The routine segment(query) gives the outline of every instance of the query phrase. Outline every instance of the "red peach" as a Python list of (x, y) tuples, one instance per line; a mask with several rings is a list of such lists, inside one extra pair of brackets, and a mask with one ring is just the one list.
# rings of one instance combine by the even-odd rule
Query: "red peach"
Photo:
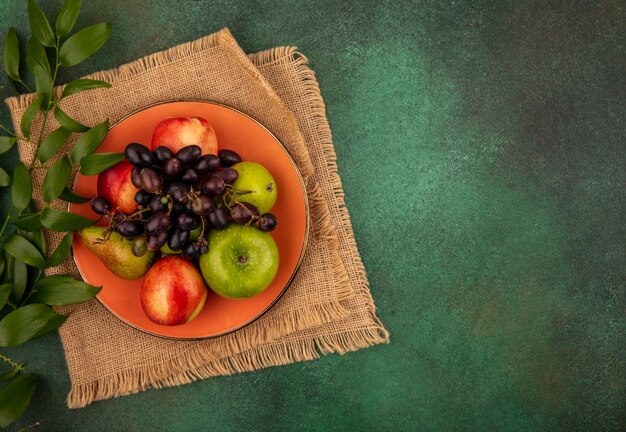
[(139, 189), (132, 184), (130, 174), (133, 166), (126, 160), (124, 160), (98, 175), (97, 188), (98, 195), (106, 199), (110, 204), (112, 209), (117, 209), (126, 214), (131, 214), (137, 210), (138, 205), (134, 198)]
[(201, 117), (185, 118), (168, 118), (161, 121), (155, 129), (152, 138), (151, 147), (153, 150), (160, 146), (165, 146), (175, 153), (182, 148), (189, 145), (198, 145), (202, 150), (202, 154), (216, 154), (218, 149), (217, 139), (214, 129), (208, 121)]
[(195, 266), (189, 261), (175, 255), (170, 255), (158, 260), (145, 275), (140, 292), (140, 297), (142, 308), (149, 319), (158, 324), (171, 326), (183, 324), (192, 320), (199, 314), (203, 307), (207, 296), (207, 289), (202, 276)]

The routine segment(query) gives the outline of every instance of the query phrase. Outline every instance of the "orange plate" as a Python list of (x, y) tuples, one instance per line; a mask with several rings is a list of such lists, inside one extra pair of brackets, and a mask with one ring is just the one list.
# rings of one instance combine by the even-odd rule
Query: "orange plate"
[[(276, 181), (278, 189), (278, 199), (272, 211), (279, 219), (279, 226), (272, 234), (279, 249), (280, 263), (277, 275), (273, 282), (263, 293), (247, 299), (233, 300), (220, 297), (210, 290), (204, 308), (197, 318), (186, 324), (172, 327), (155, 324), (148, 319), (141, 308), (139, 293), (142, 280), (128, 281), (113, 275), (82, 243), (79, 237), (75, 235), (73, 244), (74, 258), (80, 272), (86, 282), (103, 288), (97, 297), (108, 310), (124, 322), (144, 332), (163, 337), (181, 339), (193, 339), (217, 337), (241, 328), (258, 318), (276, 302), (290, 284), (302, 260), (308, 237), (308, 203), (302, 178), (294, 162), (277, 138), (260, 124), (245, 114), (219, 104), (196, 101), (166, 103), (152, 106), (130, 115), (112, 127), (105, 141), (99, 148), (98, 152), (121, 152), (129, 142), (138, 142), (150, 146), (152, 133), (158, 123), (166, 117), (204, 117), (212, 124), (216, 132), (220, 148), (233, 149), (241, 155), (243, 160), (261, 163), (271, 172)], [(83, 196), (94, 196), (97, 192), (97, 176), (83, 176), (78, 174), (74, 191)], [(96, 219), (88, 204), (70, 204), (70, 212)]]

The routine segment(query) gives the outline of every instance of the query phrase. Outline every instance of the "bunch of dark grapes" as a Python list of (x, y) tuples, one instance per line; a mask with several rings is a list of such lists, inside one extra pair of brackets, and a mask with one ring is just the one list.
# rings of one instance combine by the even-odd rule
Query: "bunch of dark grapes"
[[(247, 225), (255, 224), (260, 229), (267, 232), (274, 230), (278, 222), (276, 216), (271, 213), (260, 214), (254, 205), (239, 200), (239, 193), (231, 186), (238, 179), (238, 172), (231, 167), (243, 159), (233, 150), (220, 150), (217, 155), (210, 154), (202, 155), (200, 146), (194, 145), (186, 146), (174, 154), (166, 147), (162, 146), (151, 151), (142, 144), (132, 143), (125, 147), (125, 157), (133, 166), (131, 173), (131, 183), (139, 189), (134, 198), (138, 205), (138, 211), (130, 215), (124, 214), (115, 209), (102, 197), (96, 196), (91, 201), (91, 207), (95, 213), (107, 216), (110, 221), (107, 233), (116, 231), (127, 239), (133, 240), (132, 251), (136, 256), (142, 256), (148, 251), (158, 251), (166, 244), (172, 252), (181, 252), (183, 257), (192, 259), (208, 252), (206, 236), (211, 229), (224, 230), (231, 222)], [(191, 240), (192, 231), (200, 229), (200, 235)]]

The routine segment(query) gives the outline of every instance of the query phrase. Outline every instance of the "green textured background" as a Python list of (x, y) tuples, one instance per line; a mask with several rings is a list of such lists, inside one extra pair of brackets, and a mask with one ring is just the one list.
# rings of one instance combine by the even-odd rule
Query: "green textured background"
[[(96, 57), (60, 79), (65, 81), (98, 69), (107, 69), (228, 26), (246, 52), (287, 44), (299, 46), (317, 72), (333, 133), (349, 210), (380, 316), (391, 332), (393, 343), (346, 355), (195, 383), (96, 403), (83, 410), (67, 410), (64, 400), (70, 383), (57, 333), (6, 352), (42, 376), (39, 389), (20, 425), (41, 424), (36, 430), (395, 430), (622, 430), (626, 425), (624, 318), (626, 255), (625, 33), (626, 11), (622, 1), (502, 1), (344, 2), (87, 0), (78, 25), (109, 19), (115, 25), (112, 39)], [(25, 0), (2, 0), (0, 7), (0, 31), (14, 25), (23, 39), (28, 32)], [(50, 15), (57, 13), (62, 0), (40, 1)], [(2, 167), (13, 168), (15, 152), (0, 158)], [(7, 212), (8, 196), (2, 192), (2, 213)], [(8, 122), (7, 109), (2, 110), (0, 121)]]

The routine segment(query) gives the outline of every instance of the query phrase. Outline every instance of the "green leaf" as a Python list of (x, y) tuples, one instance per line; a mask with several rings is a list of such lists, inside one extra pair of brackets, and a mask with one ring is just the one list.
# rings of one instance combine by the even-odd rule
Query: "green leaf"
[(11, 284), (3, 284), (1, 285), (0, 286), (0, 311), (4, 307), (9, 297), (9, 296), (13, 289), (13, 285)]
[(52, 29), (46, 17), (43, 12), (34, 0), (29, 0), (28, 7), (28, 13), (31, 30), (35, 38), (43, 45), (49, 47), (55, 47), (55, 37)]
[(42, 225), (55, 231), (71, 231), (84, 228), (91, 226), (97, 222), (97, 220), (92, 220), (79, 215), (67, 212), (53, 210), (49, 208), (47, 208), (42, 211), (41, 216)]
[(96, 154), (88, 155), (82, 158), (80, 162), (80, 172), (84, 175), (91, 176), (102, 172), (117, 164), (125, 158), (124, 153), (100, 153)]
[(30, 38), (27, 43), (26, 52), (26, 62), (27, 66), (31, 73), (35, 74), (35, 71), (39, 68), (43, 69), (46, 73), (50, 74), (51, 71), (49, 61), (44, 47), (40, 44), (38, 40), (34, 38)]
[(65, 260), (71, 248), (72, 244), (73, 237), (72, 233), (67, 233), (63, 238), (61, 242), (54, 252), (51, 255), (48, 260), (48, 267), (54, 267), (63, 263)]
[(91, 200), (92, 197), (86, 198), (87, 197), (82, 197), (73, 192), (72, 190), (67, 187), (66, 187), (59, 197), (61, 199), (68, 202), (79, 204), (85, 203)]
[(4, 243), (4, 247), (7, 252), (14, 257), (34, 267), (41, 269), (46, 267), (47, 265), (46, 261), (37, 248), (25, 238), (17, 234), (13, 234), (7, 238)]
[(54, 111), (54, 115), (57, 120), (64, 128), (69, 130), (73, 132), (85, 132), (89, 130), (89, 127), (83, 125), (75, 120), (71, 118), (66, 114), (57, 106)]
[(13, 28), (9, 28), (5, 40), (3, 57), (4, 65), (4, 69), (8, 77), (16, 81), (20, 81), (19, 69), (20, 59), (20, 54), (19, 43), (17, 35)]
[(42, 186), (42, 195), (45, 201), (49, 203), (59, 196), (66, 186), (71, 174), (71, 165), (68, 157), (65, 155), (58, 159), (48, 170)]
[(30, 139), (31, 129), (32, 123), (36, 116), (42, 104), (42, 101), (38, 96), (27, 108), (24, 113), (20, 125), (20, 129), (22, 133), (26, 139)]
[(100, 145), (104, 140), (108, 132), (109, 126), (108, 119), (106, 121), (92, 128), (79, 138), (73, 148), (70, 157), (72, 162), (75, 163), (81, 162), (82, 158), (93, 153)]
[(56, 30), (60, 36), (65, 36), (70, 33), (74, 26), (77, 20), (79, 13), (81, 4), (81, 0), (65, 0), (64, 4), (56, 20)]
[(101, 289), (101, 287), (96, 287), (75, 279), (72, 276), (58, 275), (42, 278), (35, 287), (39, 301), (51, 305), (66, 305), (80, 303), (90, 299), (96, 295)]
[(61, 65), (65, 67), (73, 66), (80, 63), (93, 54), (103, 46), (109, 38), (111, 31), (111, 23), (100, 23), (85, 28), (79, 31), (69, 38), (62, 46), (59, 53), (59, 60)]
[(5, 282), (13, 284), (13, 289), (10, 296), (12, 301), (16, 304), (21, 300), (26, 289), (28, 275), (26, 263), (14, 258), (5, 251), (6, 256), (8, 260), (7, 277), (5, 278)]
[(0, 428), (5, 428), (11, 424), (22, 415), (28, 406), (37, 386), (37, 377), (33, 374), (23, 374), (14, 378), (6, 384), (0, 390)]
[(20, 363), (19, 367), (14, 367), (8, 372), (2, 375), (0, 375), (0, 382), (6, 381), (12, 378), (19, 373), (19, 372), (24, 365)]
[[(1, 277), (3, 273), (5, 268), (6, 263), (5, 256), (3, 251), (0, 251), (0, 275)], [(0, 308), (1, 310), (1, 306)]]
[(31, 232), (40, 230), (42, 226), (40, 220), (39, 214), (35, 213), (37, 214), (32, 214), (20, 216), (14, 216), (11, 220), (12, 224), (28, 232)]
[(29, 240), (32, 244), (36, 246), (44, 257), (46, 253), (46, 241), (42, 230), (31, 231), (27, 231), (17, 228), (16, 233)]
[(93, 89), (102, 88), (110, 88), (112, 85), (104, 81), (95, 80), (87, 79), (78, 79), (71, 82), (64, 88), (61, 98), (64, 98), (73, 94), (84, 91)]
[(2, 154), (6, 152), (12, 148), (16, 141), (16, 138), (10, 137), (6, 137), (2, 136), (1, 138), (0, 136), (0, 154)]
[(16, 164), (13, 174), (12, 195), (13, 206), (19, 210), (23, 210), (27, 207), (31, 200), (32, 190), (31, 176), (25, 165), (19, 160)]
[(49, 306), (39, 303), (35, 303), (20, 307), (11, 312), (0, 321), (0, 347), (6, 347), (18, 345), (40, 336), (56, 329), (64, 321), (66, 317), (55, 313)]
[(59, 127), (59, 128), (50, 133), (45, 139), (42, 144), (39, 148), (37, 155), (38, 159), (43, 163), (50, 159), (63, 145), (67, 140), (71, 133), (69, 130), (63, 127)]
[(0, 187), (5, 187), (11, 184), (11, 179), (10, 177), (3, 168), (0, 168)]

